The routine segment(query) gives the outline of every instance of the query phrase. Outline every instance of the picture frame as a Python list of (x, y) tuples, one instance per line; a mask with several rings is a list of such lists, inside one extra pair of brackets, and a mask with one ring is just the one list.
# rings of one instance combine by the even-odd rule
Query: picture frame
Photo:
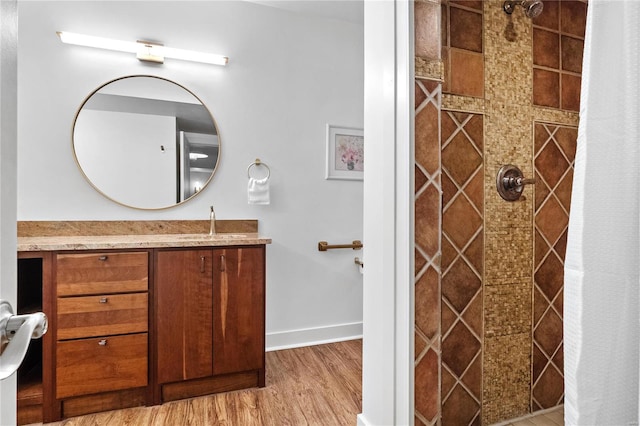
[(325, 179), (352, 180), (363, 180), (364, 174), (364, 134), (363, 129), (327, 124), (326, 131), (326, 174)]

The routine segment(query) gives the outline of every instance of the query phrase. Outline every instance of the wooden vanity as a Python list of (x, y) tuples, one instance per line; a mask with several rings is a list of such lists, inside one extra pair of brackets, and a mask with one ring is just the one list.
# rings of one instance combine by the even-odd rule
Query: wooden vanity
[(25, 222), (19, 223), (18, 254), (18, 312), (42, 310), (49, 318), (49, 331), (31, 349), (18, 374), (18, 423), (49, 422), (89, 413), (145, 405), (156, 405), (168, 401), (226, 391), (265, 385), (265, 251), (271, 240), (257, 235), (257, 221), (216, 221), (219, 235), (207, 235), (208, 221), (163, 221), (156, 222), (79, 222)]

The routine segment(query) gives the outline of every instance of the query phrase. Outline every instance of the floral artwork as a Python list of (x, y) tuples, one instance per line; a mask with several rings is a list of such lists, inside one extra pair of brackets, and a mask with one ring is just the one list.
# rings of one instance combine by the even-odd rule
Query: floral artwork
[(336, 137), (335, 162), (335, 169), (339, 170), (360, 171), (364, 171), (364, 138), (360, 136), (337, 134)]
[(362, 129), (347, 127), (338, 127), (327, 124), (327, 138), (326, 179), (355, 180), (363, 180), (364, 172), (364, 133)]

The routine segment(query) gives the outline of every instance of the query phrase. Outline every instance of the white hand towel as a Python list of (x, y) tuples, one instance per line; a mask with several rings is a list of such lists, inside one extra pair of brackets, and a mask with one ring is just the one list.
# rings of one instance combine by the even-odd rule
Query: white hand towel
[(265, 205), (270, 204), (269, 186), (268, 177), (261, 179), (255, 179), (250, 177), (248, 183), (248, 204), (258, 204)]

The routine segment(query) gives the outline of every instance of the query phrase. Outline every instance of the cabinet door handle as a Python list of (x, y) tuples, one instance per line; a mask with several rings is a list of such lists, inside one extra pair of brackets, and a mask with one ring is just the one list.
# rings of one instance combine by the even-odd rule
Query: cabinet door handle
[(108, 298), (106, 297), (102, 297), (99, 299), (99, 303), (104, 304), (106, 304), (108, 302)]
[(98, 345), (102, 346), (106, 346), (107, 344), (107, 340), (105, 339), (101, 339), (98, 343)]
[(206, 260), (205, 256), (201, 256), (201, 265), (200, 272), (203, 273), (205, 272), (205, 264)]
[(108, 260), (108, 256), (104, 255), (102, 256), (101, 256), (97, 259), (100, 261), (104, 261)]
[(221, 264), (220, 271), (223, 272), (226, 270), (226, 259), (225, 255), (221, 255), (220, 261), (221, 259)]

